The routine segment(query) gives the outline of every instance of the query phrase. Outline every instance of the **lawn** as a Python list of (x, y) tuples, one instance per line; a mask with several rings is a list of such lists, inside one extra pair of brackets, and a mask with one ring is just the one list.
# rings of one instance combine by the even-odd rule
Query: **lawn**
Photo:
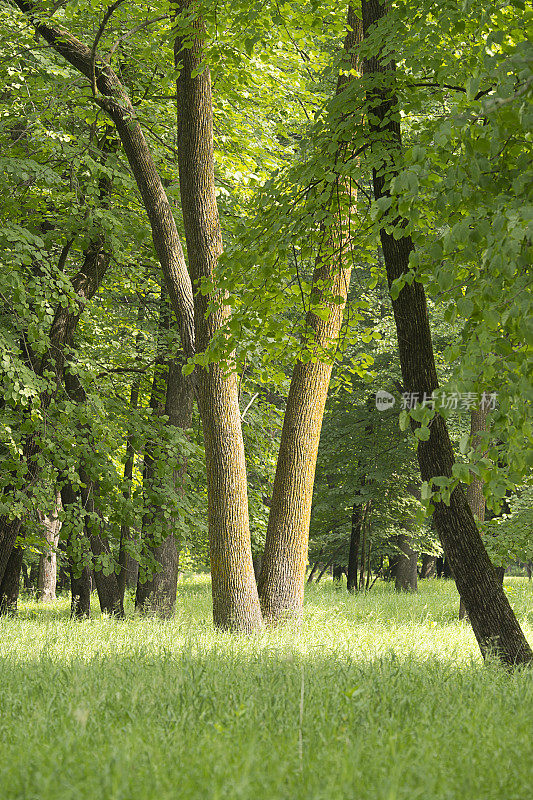
[[(67, 597), (48, 608), (23, 600), (18, 618), (0, 620), (0, 797), (4, 800), (158, 800), (219, 799), (392, 800), (424, 798), (483, 800), (530, 800), (533, 784), (533, 670), (508, 675), (496, 665), (483, 666), (470, 626), (457, 621), (458, 598), (452, 581), (424, 581), (417, 596), (397, 596), (389, 585), (377, 584), (367, 596), (349, 596), (328, 582), (308, 591), (303, 623), (244, 638), (213, 631), (210, 619), (210, 588), (205, 576), (180, 579), (177, 613), (170, 623), (130, 616), (124, 621), (114, 621), (94, 612), (91, 622), (69, 622)], [(506, 579), (506, 589), (529, 638), (533, 642), (533, 589), (526, 579)]]

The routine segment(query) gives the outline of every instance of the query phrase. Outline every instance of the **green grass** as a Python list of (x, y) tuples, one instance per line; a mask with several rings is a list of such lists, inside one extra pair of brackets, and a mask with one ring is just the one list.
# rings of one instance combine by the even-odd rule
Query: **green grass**
[[(47, 608), (24, 601), (18, 618), (0, 621), (0, 797), (4, 800), (166, 800), (211, 799), (393, 800), (406, 799), (529, 800), (533, 785), (533, 670), (509, 675), (496, 665), (483, 666), (470, 626), (457, 622), (458, 597), (451, 582), (423, 582), (417, 596), (397, 596), (388, 585), (376, 585), (369, 595), (350, 597), (329, 583), (308, 591), (304, 623), (245, 638), (214, 632), (211, 625), (209, 587), (205, 578), (191, 578), (180, 583), (177, 614), (170, 623), (131, 617), (121, 622), (98, 616), (84, 623), (70, 623), (66, 598)], [(533, 641), (533, 590), (524, 578), (506, 580), (507, 591), (528, 636)]]

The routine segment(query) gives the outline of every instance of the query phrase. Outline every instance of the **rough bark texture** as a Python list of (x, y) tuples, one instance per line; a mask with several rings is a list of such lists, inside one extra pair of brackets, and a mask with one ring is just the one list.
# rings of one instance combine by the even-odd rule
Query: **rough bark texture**
[[(339, 205), (336, 229), (324, 231), (324, 237), (313, 278), (313, 293), (319, 296), (317, 306), (330, 311), (326, 321), (309, 310), (302, 348), (313, 360), (298, 360), (294, 368), (287, 401), (274, 481), (259, 589), (262, 610), (266, 621), (275, 622), (285, 617), (300, 615), (302, 611), (308, 550), (308, 537), (316, 462), (323, 416), (331, 376), (333, 349), (340, 333), (351, 274), (349, 251), (349, 223)], [(362, 38), (361, 24), (350, 5), (348, 16), (348, 30), (344, 45), (345, 54), (349, 57), (352, 68), (357, 67), (357, 56), (353, 51)], [(337, 190), (341, 196), (347, 194), (354, 201), (355, 192), (340, 181)], [(337, 95), (341, 92), (348, 78), (341, 74), (337, 86)], [(339, 305), (329, 299), (331, 293), (343, 300)]]
[[(454, 574), (457, 586), (470, 618), (482, 655), (494, 654), (507, 665), (533, 662), (533, 653), (517, 621), (485, 549), (464, 492), (458, 486), (452, 493), (449, 505), (437, 502), (434, 514), (435, 526)], [(393, 303), (404, 391), (431, 394), (438, 386), (425, 294), (422, 285), (416, 281), (403, 288)], [(401, 153), (400, 123), (390, 120), (389, 114), (398, 104), (388, 81), (382, 81), (383, 74), (395, 68), (388, 55), (385, 67), (378, 54), (364, 64), (364, 75), (372, 76), (375, 82), (368, 95), (373, 117), (369, 123), (372, 134), (386, 138), (390, 160), (384, 169), (372, 173), (375, 199), (388, 195), (387, 180), (383, 173), (387, 172), (389, 179), (394, 173), (394, 161)], [(419, 443), (417, 451), (422, 480), (428, 481), (437, 476), (451, 476), (454, 459), (453, 449), (444, 419), (438, 413), (432, 420), (429, 441)], [(380, 234), (389, 285), (409, 270), (409, 256), (413, 249), (412, 240), (407, 236), (396, 239), (383, 228)], [(376, 0), (362, 0), (364, 34), (386, 14), (387, 6)]]
[(49, 514), (44, 515), (40, 515), (40, 520), (43, 526), (45, 536), (48, 546), (48, 550), (40, 556), (39, 563), (39, 570), (37, 586), (37, 598), (43, 602), (53, 602), (56, 598), (57, 568), (57, 549), (62, 522), (59, 518), (59, 513), (61, 506), (61, 496), (59, 491), (56, 491), (55, 503), (53, 508)]
[(400, 534), (397, 539), (397, 545), (400, 551), (395, 573), (395, 589), (399, 592), (417, 592), (417, 552), (411, 547), (411, 540), (409, 536), (405, 534)]
[[(209, 530), (214, 622), (217, 627), (250, 632), (263, 626), (253, 568), (249, 526), (246, 470), (236, 376), (227, 376), (223, 366), (213, 363), (197, 369), (197, 400), (202, 421), (206, 458), (208, 495), (208, 526)], [(190, 272), (195, 292), (194, 315), (197, 352), (204, 352), (229, 315), (222, 296), (204, 295), (199, 290), (202, 278), (212, 281), (218, 259), (223, 248), (214, 185), (212, 98), (210, 71), (201, 67), (203, 58), (202, 41), (205, 31), (202, 21), (196, 17), (197, 3), (181, 0), (178, 4), (181, 15), (177, 18), (178, 32), (175, 43), (175, 60), (180, 72), (177, 82), (178, 110), (178, 155), (181, 199)], [(209, 303), (219, 301), (218, 310), (207, 313)], [(180, 25), (186, 19), (187, 33), (179, 37)]]
[(17, 606), (20, 587), (20, 578), (24, 549), (21, 547), (13, 547), (4, 572), (3, 578), (0, 584), (0, 615), (11, 614), (15, 614), (17, 610)]

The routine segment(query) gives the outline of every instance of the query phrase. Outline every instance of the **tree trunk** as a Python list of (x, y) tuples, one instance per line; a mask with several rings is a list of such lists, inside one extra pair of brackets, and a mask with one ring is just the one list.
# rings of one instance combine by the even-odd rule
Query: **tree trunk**
[(397, 544), (399, 548), (400, 552), (395, 574), (395, 590), (398, 592), (417, 592), (417, 559), (418, 555), (411, 545), (411, 538), (405, 534), (400, 534), (397, 539)]
[[(436, 503), (434, 515), (435, 525), (447, 557), (453, 570), (457, 586), (470, 618), (475, 635), (483, 655), (495, 654), (505, 665), (533, 662), (533, 654), (512, 610), (485, 549), (464, 493), (458, 485), (452, 493), (449, 504)], [(411, 285), (406, 284), (392, 303), (396, 325), (404, 391), (430, 396), (438, 387), (425, 295), (422, 285), (415, 280)], [(400, 124), (389, 116), (397, 111), (398, 104), (392, 88), (380, 83), (381, 88), (369, 88), (368, 97), (372, 114), (369, 123), (372, 137), (382, 140), (380, 152), (386, 162), (372, 173), (375, 199), (389, 196), (387, 181), (396, 173), (395, 159), (401, 155)], [(437, 413), (431, 423), (429, 440), (419, 442), (417, 452), (423, 482), (438, 476), (452, 477), (454, 453), (444, 419)], [(409, 271), (409, 256), (413, 249), (412, 238), (405, 236), (397, 239), (383, 227), (380, 235), (389, 285)], [(371, 27), (387, 14), (387, 5), (375, 0), (363, 0), (362, 5), (365, 37)], [(364, 75), (391, 74), (394, 67), (388, 52), (382, 63), (380, 54), (365, 61)], [(395, 234), (403, 223), (398, 219)]]
[(44, 529), (44, 533), (48, 546), (48, 551), (40, 555), (37, 589), (37, 599), (46, 602), (56, 601), (57, 566), (57, 549), (62, 522), (59, 518), (59, 513), (61, 506), (61, 496), (59, 491), (56, 491), (55, 498), (54, 507), (49, 515), (39, 515), (42, 524)]
[[(119, 592), (123, 602), (125, 594), (126, 586), (131, 584), (136, 585), (138, 574), (138, 564), (128, 551), (127, 542), (135, 540), (135, 534), (132, 535), (129, 524), (121, 524), (119, 555), (119, 569), (118, 578)], [(126, 450), (124, 468), (124, 486), (123, 497), (128, 502), (131, 498), (132, 481), (135, 456), (132, 440), (132, 434), (128, 432), (126, 443)], [(138, 405), (141, 377), (140, 373), (132, 379), (129, 406), (131, 412), (135, 411)], [(142, 322), (144, 314), (142, 302), (139, 306), (137, 318), (138, 325)], [(136, 353), (138, 362), (140, 345), (142, 337), (139, 332), (136, 341)]]
[[(76, 559), (74, 553), (79, 554), (80, 537), (76, 537), (71, 529), (67, 543), (68, 565), (71, 587), (71, 619), (84, 619), (90, 617), (90, 603), (92, 582), (90, 565), (86, 563), (87, 559)], [(61, 488), (61, 501), (65, 511), (78, 503), (78, 498), (70, 482), (66, 481)]]
[[(197, 368), (197, 398), (203, 429), (207, 468), (208, 512), (214, 623), (217, 627), (241, 631), (252, 631), (263, 626), (253, 568), (249, 525), (246, 470), (236, 376), (218, 362)], [(175, 46), (175, 60), (179, 75), (177, 82), (178, 110), (178, 156), (181, 200), (190, 272), (195, 292), (195, 333), (198, 353), (204, 352), (217, 332), (225, 323), (230, 313), (220, 293), (201, 294), (200, 287), (202, 279), (213, 282), (222, 244), (214, 181), (212, 100), (210, 72), (203, 63), (203, 41), (205, 30), (202, 20), (195, 15), (199, 4), (194, 0), (179, 0)], [(183, 25), (187, 28), (183, 40), (178, 33)], [(219, 307), (211, 310), (213, 302)]]
[[(312, 291), (318, 298), (316, 305), (330, 313), (325, 321), (310, 310), (306, 318), (306, 329), (301, 346), (307, 357), (298, 360), (294, 368), (287, 401), (272, 496), (259, 589), (261, 605), (265, 619), (271, 624), (289, 616), (298, 616), (302, 613), (308, 550), (309, 527), (315, 471), (323, 414), (328, 392), (335, 346), (340, 332), (351, 275), (349, 252), (349, 223), (339, 201), (337, 226), (323, 231), (323, 239), (314, 274)], [(353, 70), (357, 68), (357, 55), (353, 51), (362, 38), (362, 25), (349, 5), (348, 28), (343, 49)], [(334, 190), (338, 201), (340, 194), (354, 204), (355, 190), (339, 177)], [(340, 74), (337, 85), (337, 95), (341, 93), (349, 78)], [(331, 301), (331, 293), (341, 299), (340, 305)], [(338, 144), (337, 156), (341, 157), (344, 144)]]
[[(136, 608), (144, 613), (155, 613), (164, 618), (170, 618), (174, 611), (176, 598), (179, 562), (179, 554), (177, 538), (172, 529), (172, 523), (168, 524), (157, 508), (150, 508), (143, 517), (143, 541), (151, 526), (158, 525), (161, 529), (162, 541), (149, 547), (152, 558), (162, 567), (145, 582), (137, 581)], [(165, 356), (159, 358), (155, 368), (150, 404), (156, 415), (164, 412), (168, 419), (168, 425), (186, 430), (192, 426), (193, 386), (191, 379), (182, 374), (182, 361), (178, 358), (167, 367), (165, 405), (162, 404), (161, 370)], [(143, 479), (147, 487), (155, 480), (155, 465), (153, 443), (147, 443)], [(185, 476), (187, 466), (185, 458), (179, 469), (175, 467), (173, 474), (174, 488), (178, 489)], [(165, 318), (163, 307), (161, 321)]]
[(363, 509), (362, 504), (354, 504), (352, 509), (351, 530), (349, 555), (348, 564), (347, 591), (351, 593), (356, 592), (358, 588), (359, 554), (359, 548), (360, 544)]
[(422, 565), (420, 575), (420, 579), (428, 579), (436, 577), (436, 565), (437, 557), (427, 554), (423, 554), (422, 559)]
[(0, 584), (0, 615), (12, 615), (16, 613), (20, 587), (20, 578), (24, 549), (21, 547), (13, 547), (4, 572), (3, 578)]

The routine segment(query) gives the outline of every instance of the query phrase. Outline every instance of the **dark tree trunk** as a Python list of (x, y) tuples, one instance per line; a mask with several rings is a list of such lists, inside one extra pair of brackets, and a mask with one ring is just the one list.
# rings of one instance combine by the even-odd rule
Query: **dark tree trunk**
[(352, 510), (351, 526), (350, 545), (348, 563), (347, 590), (352, 593), (358, 590), (357, 582), (359, 567), (359, 549), (360, 543), (363, 508), (361, 504), (354, 504)]
[[(83, 563), (77, 563), (73, 555), (73, 549), (77, 554), (78, 548), (73, 547), (75, 538), (77, 544), (81, 543), (78, 537), (70, 530), (67, 544), (68, 558), (68, 565), (71, 589), (71, 618), (76, 619), (90, 618), (91, 576), (91, 569), (84, 558)], [(61, 489), (61, 498), (63, 507), (66, 512), (79, 501), (70, 482), (65, 482)]]
[(17, 610), (17, 606), (20, 588), (20, 576), (23, 558), (24, 549), (21, 547), (13, 547), (5, 569), (2, 581), (0, 584), (0, 615), (15, 614)]
[(417, 552), (412, 549), (410, 536), (401, 533), (396, 540), (400, 551), (395, 573), (395, 588), (397, 592), (417, 592)]
[(420, 579), (428, 579), (436, 577), (436, 563), (437, 559), (436, 556), (429, 555), (427, 554), (423, 554), (422, 559), (422, 563), (420, 575)]
[[(436, 503), (434, 515), (435, 525), (444, 550), (453, 570), (457, 586), (470, 618), (482, 655), (493, 653), (506, 665), (533, 662), (533, 653), (517, 621), (485, 549), (464, 493), (458, 485), (452, 493), (449, 504)], [(430, 396), (438, 387), (425, 295), (422, 285), (415, 280), (411, 285), (406, 284), (392, 303), (396, 325), (404, 391), (418, 394), (420, 398)], [(380, 86), (369, 89), (368, 96), (371, 113), (369, 124), (372, 137), (381, 140), (382, 164), (372, 173), (375, 199), (389, 196), (388, 182), (397, 172), (396, 162), (401, 156), (400, 123), (390, 115), (397, 113), (398, 102), (392, 86), (382, 81), (383, 74), (392, 79), (394, 66), (388, 53), (382, 62), (380, 54), (368, 59), (364, 66), (365, 76), (380, 76)], [(423, 482), (439, 476), (452, 477), (454, 455), (445, 420), (437, 413), (431, 423), (429, 440), (419, 442), (417, 452)], [(414, 248), (410, 236), (396, 238), (383, 227), (380, 235), (389, 285), (409, 271), (409, 257)], [(362, 5), (365, 37), (373, 25), (387, 14), (387, 5), (375, 0), (363, 0)], [(396, 224), (396, 235), (404, 223), (399, 219)]]

